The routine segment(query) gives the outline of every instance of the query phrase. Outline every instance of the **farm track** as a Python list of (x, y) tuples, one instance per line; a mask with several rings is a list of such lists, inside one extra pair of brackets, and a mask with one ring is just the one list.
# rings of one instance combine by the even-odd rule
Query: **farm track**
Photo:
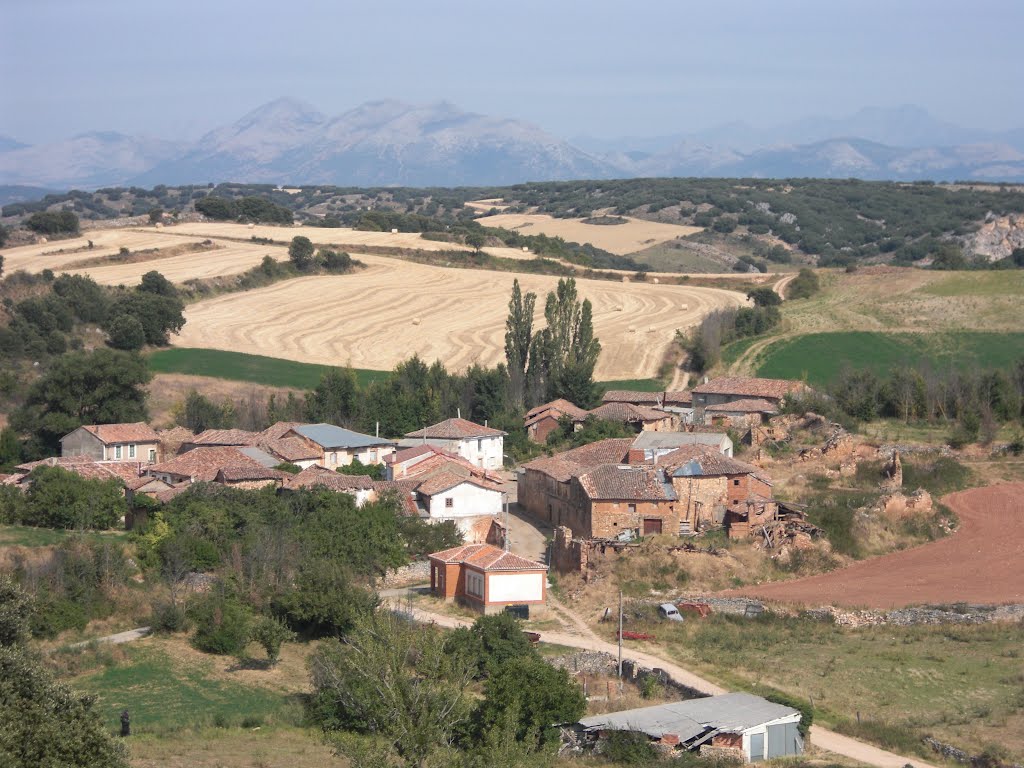
[(751, 596), (766, 600), (807, 605), (833, 605), (857, 608), (887, 609), (919, 604), (946, 604), (960, 602), (979, 604), (1024, 603), (1024, 568), (1018, 567), (1024, 560), (1024, 528), (1020, 525), (1024, 510), (1024, 483), (1005, 483), (951, 494), (941, 499), (961, 520), (958, 531), (944, 539), (907, 550), (865, 560), (832, 572), (795, 580), (729, 590), (726, 594)]

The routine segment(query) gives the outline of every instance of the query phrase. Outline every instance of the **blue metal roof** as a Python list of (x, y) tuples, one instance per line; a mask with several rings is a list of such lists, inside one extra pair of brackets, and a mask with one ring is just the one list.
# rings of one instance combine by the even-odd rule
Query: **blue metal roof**
[(295, 432), (326, 449), (347, 448), (358, 448), (387, 445), (395, 445), (392, 441), (360, 433), (329, 424), (321, 423), (320, 424), (302, 425), (293, 428)]

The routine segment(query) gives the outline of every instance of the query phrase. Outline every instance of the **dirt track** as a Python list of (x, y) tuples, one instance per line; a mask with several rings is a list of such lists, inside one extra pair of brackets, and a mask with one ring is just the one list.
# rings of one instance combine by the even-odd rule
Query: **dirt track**
[[(369, 267), (352, 275), (299, 278), (256, 290), (214, 298), (187, 307), (185, 329), (173, 340), (176, 346), (224, 349), (281, 357), (300, 361), (386, 370), (416, 352), (427, 361), (441, 360), (450, 370), (461, 370), (476, 362), (490, 366), (503, 359), (505, 320), (513, 280), (518, 278), (524, 290), (538, 293), (538, 320), (546, 293), (558, 283), (554, 277), (479, 270), (449, 269), (382, 257), (352, 253)], [(595, 374), (602, 380), (654, 377), (677, 328), (688, 328), (713, 309), (742, 305), (746, 298), (740, 293), (716, 289), (579, 279), (579, 294), (593, 302), (595, 330), (604, 348)]]
[(950, 494), (942, 500), (961, 519), (958, 532), (945, 539), (908, 550), (870, 559), (830, 573), (792, 581), (732, 590), (725, 594), (741, 594), (778, 602), (886, 609), (919, 604), (964, 602), (982, 604), (1024, 603), (1024, 483), (1008, 483)]

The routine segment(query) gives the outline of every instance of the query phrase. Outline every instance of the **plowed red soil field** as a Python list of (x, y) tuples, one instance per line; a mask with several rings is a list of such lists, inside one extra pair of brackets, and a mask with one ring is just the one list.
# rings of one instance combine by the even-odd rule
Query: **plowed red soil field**
[(942, 501), (958, 515), (960, 522), (959, 530), (947, 538), (911, 549), (859, 562), (845, 568), (812, 577), (734, 590), (729, 592), (777, 602), (883, 609), (920, 604), (945, 604), (959, 602), (983, 604), (1024, 603), (1024, 483), (1008, 483), (949, 494)]

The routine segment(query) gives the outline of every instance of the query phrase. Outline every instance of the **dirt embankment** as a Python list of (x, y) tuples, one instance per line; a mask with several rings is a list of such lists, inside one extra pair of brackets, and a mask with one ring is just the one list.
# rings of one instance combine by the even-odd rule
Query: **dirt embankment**
[(980, 604), (1024, 603), (1024, 483), (1008, 483), (949, 494), (942, 501), (959, 516), (960, 529), (948, 538), (911, 549), (863, 561), (833, 572), (796, 580), (730, 590), (727, 594), (740, 594), (766, 600), (811, 605), (829, 605), (886, 609), (918, 604), (946, 604), (960, 602)]

